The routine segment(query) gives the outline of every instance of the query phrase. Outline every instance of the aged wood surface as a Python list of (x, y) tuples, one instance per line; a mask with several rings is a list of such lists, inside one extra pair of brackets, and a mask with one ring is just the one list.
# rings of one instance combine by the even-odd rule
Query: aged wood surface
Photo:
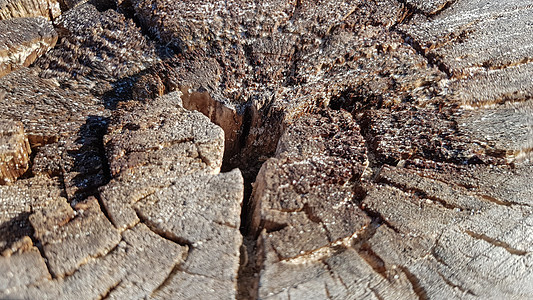
[(45, 299), (531, 299), (533, 295), (533, 161), (533, 76), (533, 1), (401, 0), (306, 1), (278, 0), (246, 1), (189, 1), (155, 0), (35, 2), (0, 1), (0, 93), (0, 266), (0, 298)]

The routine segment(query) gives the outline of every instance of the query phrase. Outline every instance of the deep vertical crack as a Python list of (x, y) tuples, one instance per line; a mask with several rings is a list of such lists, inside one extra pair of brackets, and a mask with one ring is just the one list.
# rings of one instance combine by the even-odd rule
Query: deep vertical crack
[(52, 280), (57, 278), (52, 270), (51, 267), (49, 263), (42, 244), (34, 235), (33, 232), (32, 235), (30, 237), (32, 240), (34, 246), (38, 249), (43, 260), (46, 266), (47, 270), (50, 275)]
[(241, 258), (239, 264), (239, 268), (237, 280), (237, 299), (242, 300), (254, 300), (258, 298), (259, 273), (262, 263), (260, 260), (261, 255), (258, 251), (257, 246), (257, 240), (252, 236), (248, 235), (243, 238), (243, 243), (240, 250), (241, 254)]

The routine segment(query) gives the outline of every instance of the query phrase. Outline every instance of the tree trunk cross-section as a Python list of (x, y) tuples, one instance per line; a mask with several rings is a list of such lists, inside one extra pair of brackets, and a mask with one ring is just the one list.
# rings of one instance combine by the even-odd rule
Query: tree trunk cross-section
[(0, 298), (12, 299), (533, 299), (533, 154), (533, 49), (532, 30), (533, 1), (404, 0), (302, 1), (283, 0), (177, 1), (170, 0), (82, 1), (0, 1), (0, 120), (0, 166)]

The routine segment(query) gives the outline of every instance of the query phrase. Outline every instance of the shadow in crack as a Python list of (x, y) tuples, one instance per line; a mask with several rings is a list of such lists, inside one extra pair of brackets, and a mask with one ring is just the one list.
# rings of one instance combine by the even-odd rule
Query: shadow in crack
[(97, 194), (97, 189), (108, 182), (110, 178), (103, 142), (103, 137), (106, 133), (109, 121), (109, 117), (96, 116), (92, 115), (87, 117), (85, 124), (81, 126), (78, 132), (73, 149), (68, 150), (67, 154), (72, 162), (69, 170), (65, 170), (64, 177), (65, 191), (70, 202), (73, 204), (82, 200), (89, 196)]
[(30, 212), (23, 212), (7, 221), (0, 224), (0, 254), (16, 242), (25, 236), (33, 236), (34, 231), (30, 224), (29, 220)]

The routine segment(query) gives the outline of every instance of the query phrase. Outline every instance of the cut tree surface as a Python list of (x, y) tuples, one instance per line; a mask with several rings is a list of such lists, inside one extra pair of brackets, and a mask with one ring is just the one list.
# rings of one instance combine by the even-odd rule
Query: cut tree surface
[(408, 25), (401, 27), (420, 48), (423, 53), (442, 66), (449, 74), (458, 79), (450, 86), (455, 90), (460, 100), (471, 105), (480, 105), (513, 101), (519, 101), (531, 98), (532, 83), (529, 76), (533, 70), (531, 62), (533, 55), (532, 41), (529, 34), (531, 27), (529, 21), (533, 13), (530, 1), (475, 1), (459, 0), (452, 3), (448, 8), (436, 16), (427, 20), (418, 20)]
[[(0, 147), (26, 153), (20, 168), (10, 164), (11, 184), (0, 186), (0, 299), (528, 299), (532, 299), (533, 189), (531, 184), (533, 136), (531, 24), (532, 5), (527, 1), (406, 0), (302, 1), (174, 1), (170, 0), (92, 1), (61, 1), (62, 15), (53, 20), (18, 18), (0, 21), (7, 24), (39, 22), (58, 33), (58, 43), (30, 65), (16, 67), (0, 79), (0, 119), (9, 120), (4, 131), (10, 136)], [(0, 39), (1, 44), (19, 45), (24, 53), (32, 52), (40, 37), (36, 29), (24, 39)], [(21, 0), (8, 7), (9, 11), (46, 11), (46, 5)], [(6, 26), (0, 37), (22, 34), (15, 26)]]
[[(113, 178), (99, 193), (100, 202), (94, 197), (70, 203), (65, 198), (55, 197), (30, 204), (29, 220), (33, 237), (44, 257), (36, 261), (41, 263), (45, 257), (48, 275), (27, 289), (21, 283), (19, 288), (5, 289), (2, 294), (6, 297), (36, 298), (40, 291), (46, 291), (44, 298), (73, 298), (91, 299), (105, 295), (120, 298), (141, 297), (170, 298), (182, 297), (184, 291), (190, 290), (202, 297), (210, 295), (208, 287), (222, 285), (221, 293), (229, 298), (236, 298), (236, 281), (242, 237), (239, 231), (241, 203), (243, 195), (243, 182), (239, 170), (219, 174), (223, 152), (223, 131), (200, 113), (188, 111), (181, 107), (179, 91), (146, 103), (124, 103), (121, 112), (114, 116), (104, 140)], [(14, 274), (16, 282), (36, 280), (24, 274)], [(183, 286), (183, 280), (190, 281), (190, 286)]]
[(224, 138), (223, 131), (198, 112), (187, 111), (181, 105), (180, 92), (174, 92), (144, 104), (136, 103), (125, 103), (122, 112), (115, 115), (104, 139), (113, 180), (101, 190), (102, 203), (116, 228), (127, 228), (141, 222), (163, 237), (190, 247), (186, 261), (176, 269), (157, 293), (160, 297), (180, 297), (183, 279), (192, 276), (203, 278), (194, 289), (199, 289), (204, 284), (209, 287), (214, 282), (224, 283), (223, 293), (235, 297), (236, 276), (239, 264), (239, 249), (243, 239), (239, 231), (241, 203), (243, 196), (243, 179), (238, 170), (219, 174), (224, 150)]

